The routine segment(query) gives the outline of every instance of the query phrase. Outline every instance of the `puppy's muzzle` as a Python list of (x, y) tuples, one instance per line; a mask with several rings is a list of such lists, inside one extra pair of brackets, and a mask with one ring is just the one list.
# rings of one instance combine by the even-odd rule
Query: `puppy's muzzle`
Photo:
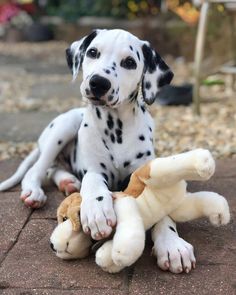
[(89, 83), (89, 84), (91, 91), (96, 98), (99, 98), (106, 94), (111, 87), (111, 84), (109, 80), (101, 76), (97, 75), (93, 75), (90, 80)]

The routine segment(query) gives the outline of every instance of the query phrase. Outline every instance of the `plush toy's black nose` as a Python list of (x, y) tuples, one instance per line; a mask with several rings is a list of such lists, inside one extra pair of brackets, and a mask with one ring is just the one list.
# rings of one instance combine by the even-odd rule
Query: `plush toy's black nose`
[(55, 250), (53, 243), (50, 243), (50, 246), (53, 251), (56, 252), (56, 248)]
[(111, 88), (111, 84), (109, 80), (101, 76), (97, 75), (93, 75), (91, 78), (89, 83), (90, 87), (91, 90), (95, 97), (100, 97), (107, 93), (110, 88)]

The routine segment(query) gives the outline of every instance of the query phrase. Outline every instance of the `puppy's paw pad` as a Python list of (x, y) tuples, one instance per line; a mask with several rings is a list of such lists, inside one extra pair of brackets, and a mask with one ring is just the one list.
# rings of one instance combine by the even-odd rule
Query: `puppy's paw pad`
[(59, 186), (59, 190), (64, 193), (65, 193), (66, 197), (67, 196), (75, 192), (78, 192), (80, 188), (80, 182), (76, 179), (64, 179), (60, 181)]
[(43, 206), (46, 203), (47, 197), (44, 193), (42, 189), (40, 188), (37, 188), (26, 191), (22, 191), (21, 195), (20, 197), (23, 202), (24, 200), (24, 202), (27, 207), (34, 208), (39, 208)]

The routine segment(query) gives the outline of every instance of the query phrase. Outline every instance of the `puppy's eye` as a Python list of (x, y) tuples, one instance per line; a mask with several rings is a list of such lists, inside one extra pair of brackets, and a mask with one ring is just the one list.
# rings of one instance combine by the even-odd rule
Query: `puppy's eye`
[(98, 56), (98, 50), (96, 48), (92, 48), (88, 50), (86, 55), (91, 58), (97, 58)]
[(121, 64), (121, 67), (128, 69), (136, 69), (137, 67), (137, 65), (134, 59), (133, 58), (129, 56), (130, 57), (125, 58), (127, 59), (122, 60), (120, 66)]
[(65, 215), (63, 218), (63, 222), (67, 220), (68, 219)]

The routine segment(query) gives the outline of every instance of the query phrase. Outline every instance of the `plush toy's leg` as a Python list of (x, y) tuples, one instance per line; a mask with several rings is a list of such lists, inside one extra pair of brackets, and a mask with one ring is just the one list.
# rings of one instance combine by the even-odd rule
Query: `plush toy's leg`
[(177, 231), (176, 226), (172, 219), (167, 216), (157, 223), (152, 230), (152, 239), (154, 243), (153, 249), (153, 253), (157, 258), (157, 263), (159, 267), (163, 270), (168, 270), (173, 273), (190, 272), (192, 268), (195, 268), (196, 260), (194, 255), (194, 251), (193, 246), (181, 238), (179, 236)]
[(177, 222), (183, 222), (191, 220), (202, 217), (208, 217), (212, 224), (218, 226), (227, 224), (230, 220), (230, 216), (229, 207), (227, 202), (225, 198), (218, 194), (213, 192), (202, 191), (202, 192), (191, 193), (187, 193), (187, 196), (177, 209), (170, 214), (171, 218), (172, 218)]
[(55, 168), (51, 176), (52, 179), (59, 189), (61, 191), (67, 196), (74, 192), (78, 192), (80, 188), (81, 183), (80, 182), (74, 175), (70, 173), (65, 170), (57, 168)]
[(149, 180), (153, 185), (157, 185), (159, 187), (165, 186), (169, 186), (181, 180), (206, 180), (210, 178), (214, 172), (215, 168), (215, 164), (213, 158), (208, 150), (201, 149), (197, 149), (192, 151), (168, 157), (164, 158), (159, 158), (155, 159), (150, 162), (150, 175), (151, 179)]
[(117, 225), (115, 234), (113, 240), (105, 243), (96, 253), (96, 263), (100, 266), (106, 271), (111, 272), (117, 272), (124, 268), (124, 267), (129, 266), (135, 262), (141, 255), (143, 251), (145, 243), (145, 231), (144, 227), (135, 199), (131, 197), (124, 197), (116, 199), (114, 205), (115, 211), (117, 215)]
[(101, 267), (104, 271), (106, 271), (110, 273), (116, 273), (120, 271), (125, 267), (123, 266), (119, 266), (114, 263), (112, 259), (112, 254), (113, 240), (111, 240), (106, 242), (97, 250), (96, 255), (96, 261), (97, 265)]

